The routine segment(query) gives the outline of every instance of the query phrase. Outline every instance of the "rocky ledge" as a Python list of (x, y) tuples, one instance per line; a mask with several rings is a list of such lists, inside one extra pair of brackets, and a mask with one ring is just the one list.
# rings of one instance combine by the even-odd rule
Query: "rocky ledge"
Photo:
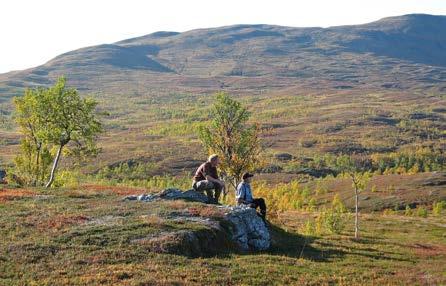
[[(172, 220), (180, 220), (191, 221), (204, 225), (205, 229), (172, 232), (149, 238), (153, 250), (159, 252), (182, 254), (190, 256), (204, 256), (227, 252), (233, 249), (244, 252), (261, 251), (269, 248), (271, 242), (270, 233), (264, 221), (259, 217), (254, 209), (242, 206), (210, 205), (206, 196), (193, 190), (183, 191), (176, 189), (167, 189), (157, 194), (144, 194), (136, 196), (128, 196), (123, 200), (130, 201), (140, 201), (149, 203), (164, 200), (181, 200), (201, 203), (212, 208), (214, 213), (218, 213), (220, 215), (211, 217), (201, 216), (192, 216), (179, 213), (175, 217), (171, 217)], [(174, 243), (167, 244), (163, 242), (171, 241)], [(219, 248), (214, 246), (219, 244)]]

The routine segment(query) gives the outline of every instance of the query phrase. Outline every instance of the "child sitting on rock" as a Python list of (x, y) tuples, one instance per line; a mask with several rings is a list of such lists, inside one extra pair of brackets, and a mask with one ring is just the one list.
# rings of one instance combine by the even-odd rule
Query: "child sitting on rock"
[(264, 221), (266, 217), (266, 206), (265, 202), (263, 198), (253, 198), (252, 194), (251, 185), (250, 186), (251, 179), (254, 175), (250, 173), (244, 173), (242, 176), (243, 181), (237, 186), (236, 195), (236, 200), (238, 205), (246, 205), (255, 209), (260, 208), (260, 215)]

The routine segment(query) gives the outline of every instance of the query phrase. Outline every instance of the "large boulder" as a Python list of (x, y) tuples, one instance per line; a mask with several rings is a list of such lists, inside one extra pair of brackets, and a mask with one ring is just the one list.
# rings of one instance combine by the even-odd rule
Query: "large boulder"
[(227, 206), (223, 206), (228, 210), (225, 214), (225, 219), (230, 222), (231, 228), (231, 235), (232, 239), (241, 251), (256, 251), (265, 250), (270, 247), (270, 233), (265, 223), (258, 215), (255, 209), (245, 206), (237, 206), (233, 207)]
[[(163, 238), (154, 237), (149, 240), (152, 245), (154, 250), (169, 253), (182, 254), (190, 256), (190, 253), (195, 253), (195, 256), (205, 256), (209, 254), (213, 255), (219, 253), (229, 252), (231, 247), (243, 252), (256, 251), (263, 251), (270, 247), (271, 240), (269, 230), (266, 224), (258, 214), (255, 209), (244, 206), (209, 205), (209, 207), (215, 208), (215, 212), (222, 215), (218, 217), (193, 217), (181, 215), (169, 219), (176, 220), (187, 220), (197, 222), (206, 226), (208, 231), (197, 233), (193, 231), (182, 231), (173, 233), (163, 234)], [(183, 191), (176, 189), (167, 189), (157, 194), (144, 194), (135, 196), (128, 196), (123, 200), (150, 202), (154, 202), (162, 200), (183, 200), (208, 204), (207, 196), (193, 190)], [(181, 245), (172, 244), (167, 247), (164, 245), (167, 237), (177, 237), (173, 241)], [(219, 245), (225, 245), (225, 249), (215, 249), (209, 246), (215, 245), (215, 241), (220, 241)], [(163, 241), (163, 245), (156, 246)], [(227, 239), (229, 243), (224, 243)]]

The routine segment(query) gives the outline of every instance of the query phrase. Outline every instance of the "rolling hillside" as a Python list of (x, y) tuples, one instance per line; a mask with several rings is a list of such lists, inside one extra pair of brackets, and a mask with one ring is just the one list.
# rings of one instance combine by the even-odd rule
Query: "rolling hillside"
[[(299, 28), (264, 25), (242, 25), (194, 30), (182, 33), (172, 32), (159, 32), (114, 43), (83, 48), (60, 55), (41, 66), (0, 75), (0, 112), (7, 114), (11, 113), (10, 97), (21, 94), (23, 88), (51, 84), (59, 75), (67, 75), (69, 84), (75, 86), (84, 94), (90, 93), (100, 102), (99, 107), (111, 114), (104, 119), (107, 132), (99, 141), (104, 152), (88, 166), (93, 172), (103, 167), (135, 162), (148, 165), (147, 175), (189, 173), (205, 156), (195, 134), (197, 127), (208, 120), (207, 111), (212, 101), (211, 94), (223, 90), (237, 96), (252, 113), (252, 120), (261, 124), (264, 130), (265, 154), (268, 172), (295, 174), (301, 172), (302, 162), (308, 162), (324, 154), (356, 153), (371, 154), (388, 154), (401, 151), (412, 153), (416, 145), (441, 151), (445, 149), (446, 73), (446, 16), (414, 14), (387, 18), (369, 24), (323, 28)], [(0, 131), (1, 155), (7, 163), (11, 161), (18, 146), (19, 136), (12, 125)], [(289, 153), (292, 159), (285, 162), (276, 157), (281, 153)]]
[(171, 32), (159, 32), (114, 43), (83, 48), (60, 55), (43, 65), (23, 71), (12, 72), (0, 75), (0, 100), (5, 102), (9, 96), (16, 94), (24, 87), (49, 84), (50, 80), (62, 74), (67, 74), (72, 82), (86, 91), (106, 93), (120, 93), (127, 92), (144, 93), (145, 87), (176, 90), (203, 91), (213, 91), (217, 89), (275, 89), (304, 84), (311, 87), (346, 89), (355, 87), (390, 88), (400, 89), (418, 87), (444, 91), (446, 87), (446, 16), (414, 14), (387, 18), (368, 24), (325, 28), (299, 28), (264, 25), (241, 25), (188, 31), (183, 33)]
[[(0, 182), (0, 241), (0, 285), (339, 285), (446, 285), (446, 46), (446, 17), (418, 14), (386, 18), (369, 24), (323, 28), (299, 28), (264, 25), (242, 25), (178, 32), (159, 32), (114, 43), (83, 48), (60, 55), (41, 66), (0, 75), (0, 170), (11, 165), (20, 147), (20, 134), (14, 122), (12, 98), (23, 94), (24, 88), (53, 85), (57, 77), (66, 75), (69, 85), (97, 100), (106, 132), (97, 140), (101, 151), (97, 157), (74, 164), (71, 157), (63, 155), (53, 188), (21, 186), (19, 178), (8, 176), (6, 185)], [(266, 229), (251, 209), (249, 219), (262, 225), (263, 235), (238, 214), (234, 224), (226, 219), (241, 209), (192, 201), (174, 189), (152, 196), (168, 188), (190, 189), (192, 173), (208, 155), (198, 140), (197, 129), (210, 123), (209, 110), (214, 101), (213, 93), (226, 91), (251, 112), (249, 121), (260, 125), (263, 150), (252, 187), (255, 196), (264, 198), (268, 207)], [(351, 178), (337, 173), (332, 164), (342, 153), (367, 159), (367, 168), (371, 176), (358, 197), (354, 195)], [(270, 248), (259, 252), (240, 251), (233, 242), (255, 243), (270, 235)], [(360, 236), (355, 240), (353, 211), (359, 200)], [(234, 190), (230, 189), (221, 204), (234, 205)], [(244, 236), (234, 227), (246, 225)]]

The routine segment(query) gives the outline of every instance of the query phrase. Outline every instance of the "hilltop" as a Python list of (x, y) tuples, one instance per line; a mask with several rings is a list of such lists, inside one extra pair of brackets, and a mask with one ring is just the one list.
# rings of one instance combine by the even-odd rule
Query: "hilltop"
[[(391, 88), (433, 88), (444, 91), (446, 74), (446, 16), (414, 14), (387, 18), (369, 24), (324, 28), (299, 28), (268, 25), (240, 25), (194, 30), (182, 33), (172, 32), (159, 32), (114, 43), (83, 48), (60, 55), (40, 66), (23, 71), (18, 71), (0, 75), (1, 100), (20, 91), (24, 86), (47, 85), (58, 76), (64, 74), (69, 75), (71, 82), (88, 92), (140, 94), (151, 88), (167, 89), (173, 91), (188, 91), (211, 92), (217, 89), (251, 89), (258, 90), (266, 88), (278, 89), (295, 85), (316, 86), (320, 88), (346, 89), (355, 87), (384, 89)], [(261, 83), (255, 78), (262, 78)]]

